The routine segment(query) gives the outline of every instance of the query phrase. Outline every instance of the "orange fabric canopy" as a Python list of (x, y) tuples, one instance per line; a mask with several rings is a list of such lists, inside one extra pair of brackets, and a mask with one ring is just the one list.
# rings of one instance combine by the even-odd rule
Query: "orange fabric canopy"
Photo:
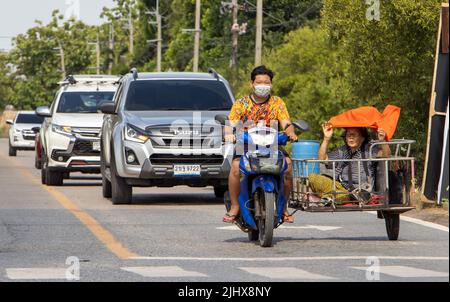
[(377, 129), (383, 129), (386, 133), (388, 142), (393, 136), (396, 130), (400, 114), (401, 108), (389, 104), (384, 110), (382, 114), (374, 107), (367, 106), (347, 111), (330, 119), (329, 124), (330, 122), (334, 128), (339, 128), (363, 127)]

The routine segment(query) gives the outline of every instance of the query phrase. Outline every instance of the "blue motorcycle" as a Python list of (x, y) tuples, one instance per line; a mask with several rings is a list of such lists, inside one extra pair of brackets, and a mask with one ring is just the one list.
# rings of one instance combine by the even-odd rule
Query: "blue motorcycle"
[[(261, 247), (268, 247), (272, 246), (273, 236), (273, 231), (283, 223), (283, 216), (286, 205), (287, 199), (284, 193), (284, 175), (288, 168), (285, 156), (283, 152), (279, 150), (279, 146), (285, 146), (289, 140), (288, 136), (283, 132), (279, 132), (273, 128), (263, 127), (255, 127), (243, 133), (237, 137), (238, 146), (247, 146), (246, 151), (241, 158), (240, 162), (241, 182), (239, 199), (240, 209), (240, 213), (235, 221), (236, 225), (243, 231), (247, 233), (250, 241), (259, 241)], [(298, 130), (304, 132), (309, 131), (309, 125), (303, 121), (298, 121), (293, 123), (294, 127)], [(226, 192), (224, 201), (228, 212), (231, 207), (231, 203), (228, 191)]]

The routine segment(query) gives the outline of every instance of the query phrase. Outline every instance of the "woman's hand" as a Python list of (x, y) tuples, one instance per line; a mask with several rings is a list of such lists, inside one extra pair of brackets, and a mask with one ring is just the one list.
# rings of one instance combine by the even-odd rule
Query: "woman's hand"
[(383, 129), (379, 128), (381, 129), (378, 129), (377, 136), (378, 134), (378, 140), (382, 142), (386, 141), (386, 133)]
[(333, 128), (331, 124), (330, 123), (326, 123), (322, 125), (324, 135), (324, 139), (329, 140), (332, 138), (333, 134)]

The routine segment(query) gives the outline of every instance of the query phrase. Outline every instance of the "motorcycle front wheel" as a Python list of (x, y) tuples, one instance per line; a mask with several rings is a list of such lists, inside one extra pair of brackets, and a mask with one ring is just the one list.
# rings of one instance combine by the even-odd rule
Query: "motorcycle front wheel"
[(261, 216), (258, 220), (259, 239), (261, 247), (271, 247), (273, 242), (273, 235), (275, 223), (275, 213), (276, 193), (260, 192), (257, 195), (259, 200), (255, 200), (255, 202), (258, 202), (261, 210)]

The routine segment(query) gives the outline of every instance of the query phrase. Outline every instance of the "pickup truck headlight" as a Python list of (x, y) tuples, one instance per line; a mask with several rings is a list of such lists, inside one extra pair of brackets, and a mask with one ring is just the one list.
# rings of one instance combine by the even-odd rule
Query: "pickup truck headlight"
[(65, 135), (71, 135), (72, 133), (72, 128), (68, 126), (61, 126), (54, 124), (52, 124), (52, 130), (53, 132)]
[(147, 134), (143, 133), (143, 131), (136, 127), (131, 125), (127, 125), (124, 130), (125, 141), (126, 140), (136, 142), (143, 143), (147, 142), (150, 138), (149, 137)]

